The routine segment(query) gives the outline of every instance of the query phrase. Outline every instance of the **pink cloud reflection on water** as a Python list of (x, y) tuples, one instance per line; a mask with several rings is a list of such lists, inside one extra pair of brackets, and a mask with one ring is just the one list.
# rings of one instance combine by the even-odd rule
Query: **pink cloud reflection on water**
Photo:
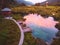
[(40, 15), (34, 14), (28, 14), (28, 15), (23, 17), (27, 20), (24, 22), (28, 25), (30, 23), (31, 23), (35, 24), (39, 26), (51, 28), (55, 28), (55, 26), (58, 22), (59, 21), (55, 21), (53, 17), (49, 17), (45, 18)]
[(60, 22), (56, 21), (55, 21), (53, 17), (49, 17), (45, 18), (40, 15), (34, 14), (29, 14), (23, 17), (27, 20), (24, 22), (28, 27), (30, 27), (32, 29), (32, 33), (33, 37), (43, 39), (44, 41), (49, 43), (50, 45), (52, 41), (52, 39), (56, 37), (56, 33), (58, 32), (58, 30), (56, 27), (55, 29), (55, 25)]

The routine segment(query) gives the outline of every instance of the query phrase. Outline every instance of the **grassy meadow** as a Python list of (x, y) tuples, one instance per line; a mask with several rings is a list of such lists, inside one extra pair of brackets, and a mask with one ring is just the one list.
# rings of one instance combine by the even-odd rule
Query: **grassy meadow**
[[(30, 13), (34, 13), (41, 14), (43, 16), (53, 16), (54, 18), (55, 20), (59, 21), (59, 25), (56, 27), (60, 29), (60, 6), (47, 6), (49, 7), (41, 6), (18, 6), (16, 7), (11, 7), (12, 11), (12, 12), (11, 16), (15, 19), (18, 20), (22, 20), (24, 18), (22, 17)], [(2, 18), (5, 17), (0, 14), (0, 45), (18, 45), (18, 44), (20, 37), (20, 33), (19, 29), (15, 23), (13, 21), (4, 19)], [(25, 33), (25, 37), (23, 45), (36, 45), (36, 39), (33, 38), (31, 34), (32, 33)], [(55, 41), (50, 45), (60, 45), (60, 39), (55, 39)], [(53, 15), (53, 14), (54, 14), (55, 15)]]

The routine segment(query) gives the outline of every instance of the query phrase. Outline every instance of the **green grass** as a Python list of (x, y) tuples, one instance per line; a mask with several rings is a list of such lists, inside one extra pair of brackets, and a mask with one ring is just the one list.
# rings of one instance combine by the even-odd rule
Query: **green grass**
[[(51, 15), (53, 12), (56, 13), (57, 12), (58, 13), (58, 10), (60, 12), (59, 10), (60, 10), (60, 6), (48, 6), (48, 7), (45, 7), (45, 6), (23, 6), (23, 7), (14, 7), (14, 8), (11, 8), (13, 12), (14, 11), (14, 12), (23, 12), (23, 13), (30, 13), (30, 12), (35, 13), (36, 12), (36, 13), (40, 13), (41, 14), (43, 13), (45, 15), (44, 13), (49, 14)], [(42, 12), (42, 13), (41, 13)]]
[(36, 39), (34, 38), (33, 37), (31, 33), (25, 33), (25, 37), (23, 45), (36, 45)]
[(13, 21), (4, 19), (0, 19), (0, 45), (18, 45), (20, 34), (19, 28), (17, 26)]
[[(19, 28), (17, 26), (13, 21), (5, 19), (0, 19), (0, 45), (18, 45), (19, 40), (20, 38), (19, 39), (20, 35)], [(35, 40), (32, 36), (31, 33), (25, 33), (25, 37), (23, 45), (35, 45), (36, 43), (35, 44)]]
[[(20, 33), (19, 29), (15, 23), (13, 21), (4, 19), (0, 19), (0, 45), (18, 45), (18, 44), (20, 37)], [(25, 33), (25, 37), (23, 45), (36, 45), (36, 39), (33, 38), (31, 34), (32, 33)], [(58, 39), (56, 40), (51, 44), (54, 45), (60, 45), (60, 39)]]
[[(14, 22), (10, 20), (2, 19), (1, 18), (3, 18), (2, 14), (1, 16), (0, 14), (0, 41), (0, 45), (18, 45), (19, 40), (20, 36), (20, 32), (18, 27), (17, 26)], [(49, 7), (41, 6), (33, 6), (31, 7), (25, 6), (21, 7), (14, 7), (12, 9), (11, 7), (12, 11), (16, 12), (20, 12), (24, 13), (24, 15), (27, 13), (39, 13), (39, 14), (47, 16), (47, 15), (52, 16), (52, 13), (55, 13), (54, 17), (56, 17), (54, 18), (60, 22), (60, 7), (58, 6), (47, 6)], [(25, 33), (25, 37), (23, 45), (36, 45), (36, 39), (33, 38), (31, 34), (32, 33)], [(23, 15), (21, 14), (13, 14), (11, 15), (14, 19), (18, 20), (22, 20)], [(54, 41), (52, 45), (60, 45), (60, 39), (58, 39)], [(60, 25), (57, 27), (60, 28)], [(59, 22), (59, 24), (60, 24), (60, 23)]]
[[(37, 13), (43, 15), (43, 16), (53, 16), (52, 14), (54, 13), (56, 15), (54, 15), (55, 19), (57, 19), (57, 20), (60, 19), (60, 6), (48, 6), (48, 7), (45, 7), (45, 6), (19, 6), (19, 7), (13, 7), (13, 8), (11, 8), (13, 12), (19, 12), (21, 16), (23, 14), (23, 15), (25, 15), (30, 13)], [(22, 14), (21, 13), (22, 13)]]

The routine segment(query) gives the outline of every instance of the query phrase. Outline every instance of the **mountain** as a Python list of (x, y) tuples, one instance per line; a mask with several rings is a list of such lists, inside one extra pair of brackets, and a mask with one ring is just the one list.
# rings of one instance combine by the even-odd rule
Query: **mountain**
[(33, 5), (33, 3), (29, 1), (21, 0), (14, 0), (17, 1), (18, 4), (25, 3), (23, 4), (29, 5)]
[(47, 0), (47, 2), (51, 3), (56, 2), (60, 2), (60, 0)]
[(60, 5), (60, 0), (48, 0), (46, 1), (41, 3), (41, 5), (45, 5), (47, 1), (48, 3), (48, 5)]
[(49, 4), (50, 5), (60, 5), (60, 0), (47, 0), (47, 1)]

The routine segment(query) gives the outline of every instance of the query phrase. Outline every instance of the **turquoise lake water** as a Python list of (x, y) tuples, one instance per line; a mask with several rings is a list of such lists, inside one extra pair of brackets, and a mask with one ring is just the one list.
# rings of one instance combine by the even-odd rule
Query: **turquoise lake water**
[(55, 28), (51, 28), (38, 26), (34, 24), (30, 24), (29, 26), (32, 30), (32, 36), (36, 38), (39, 38), (45, 41), (46, 42), (51, 42), (51, 40), (57, 35), (55, 34), (59, 31)]

